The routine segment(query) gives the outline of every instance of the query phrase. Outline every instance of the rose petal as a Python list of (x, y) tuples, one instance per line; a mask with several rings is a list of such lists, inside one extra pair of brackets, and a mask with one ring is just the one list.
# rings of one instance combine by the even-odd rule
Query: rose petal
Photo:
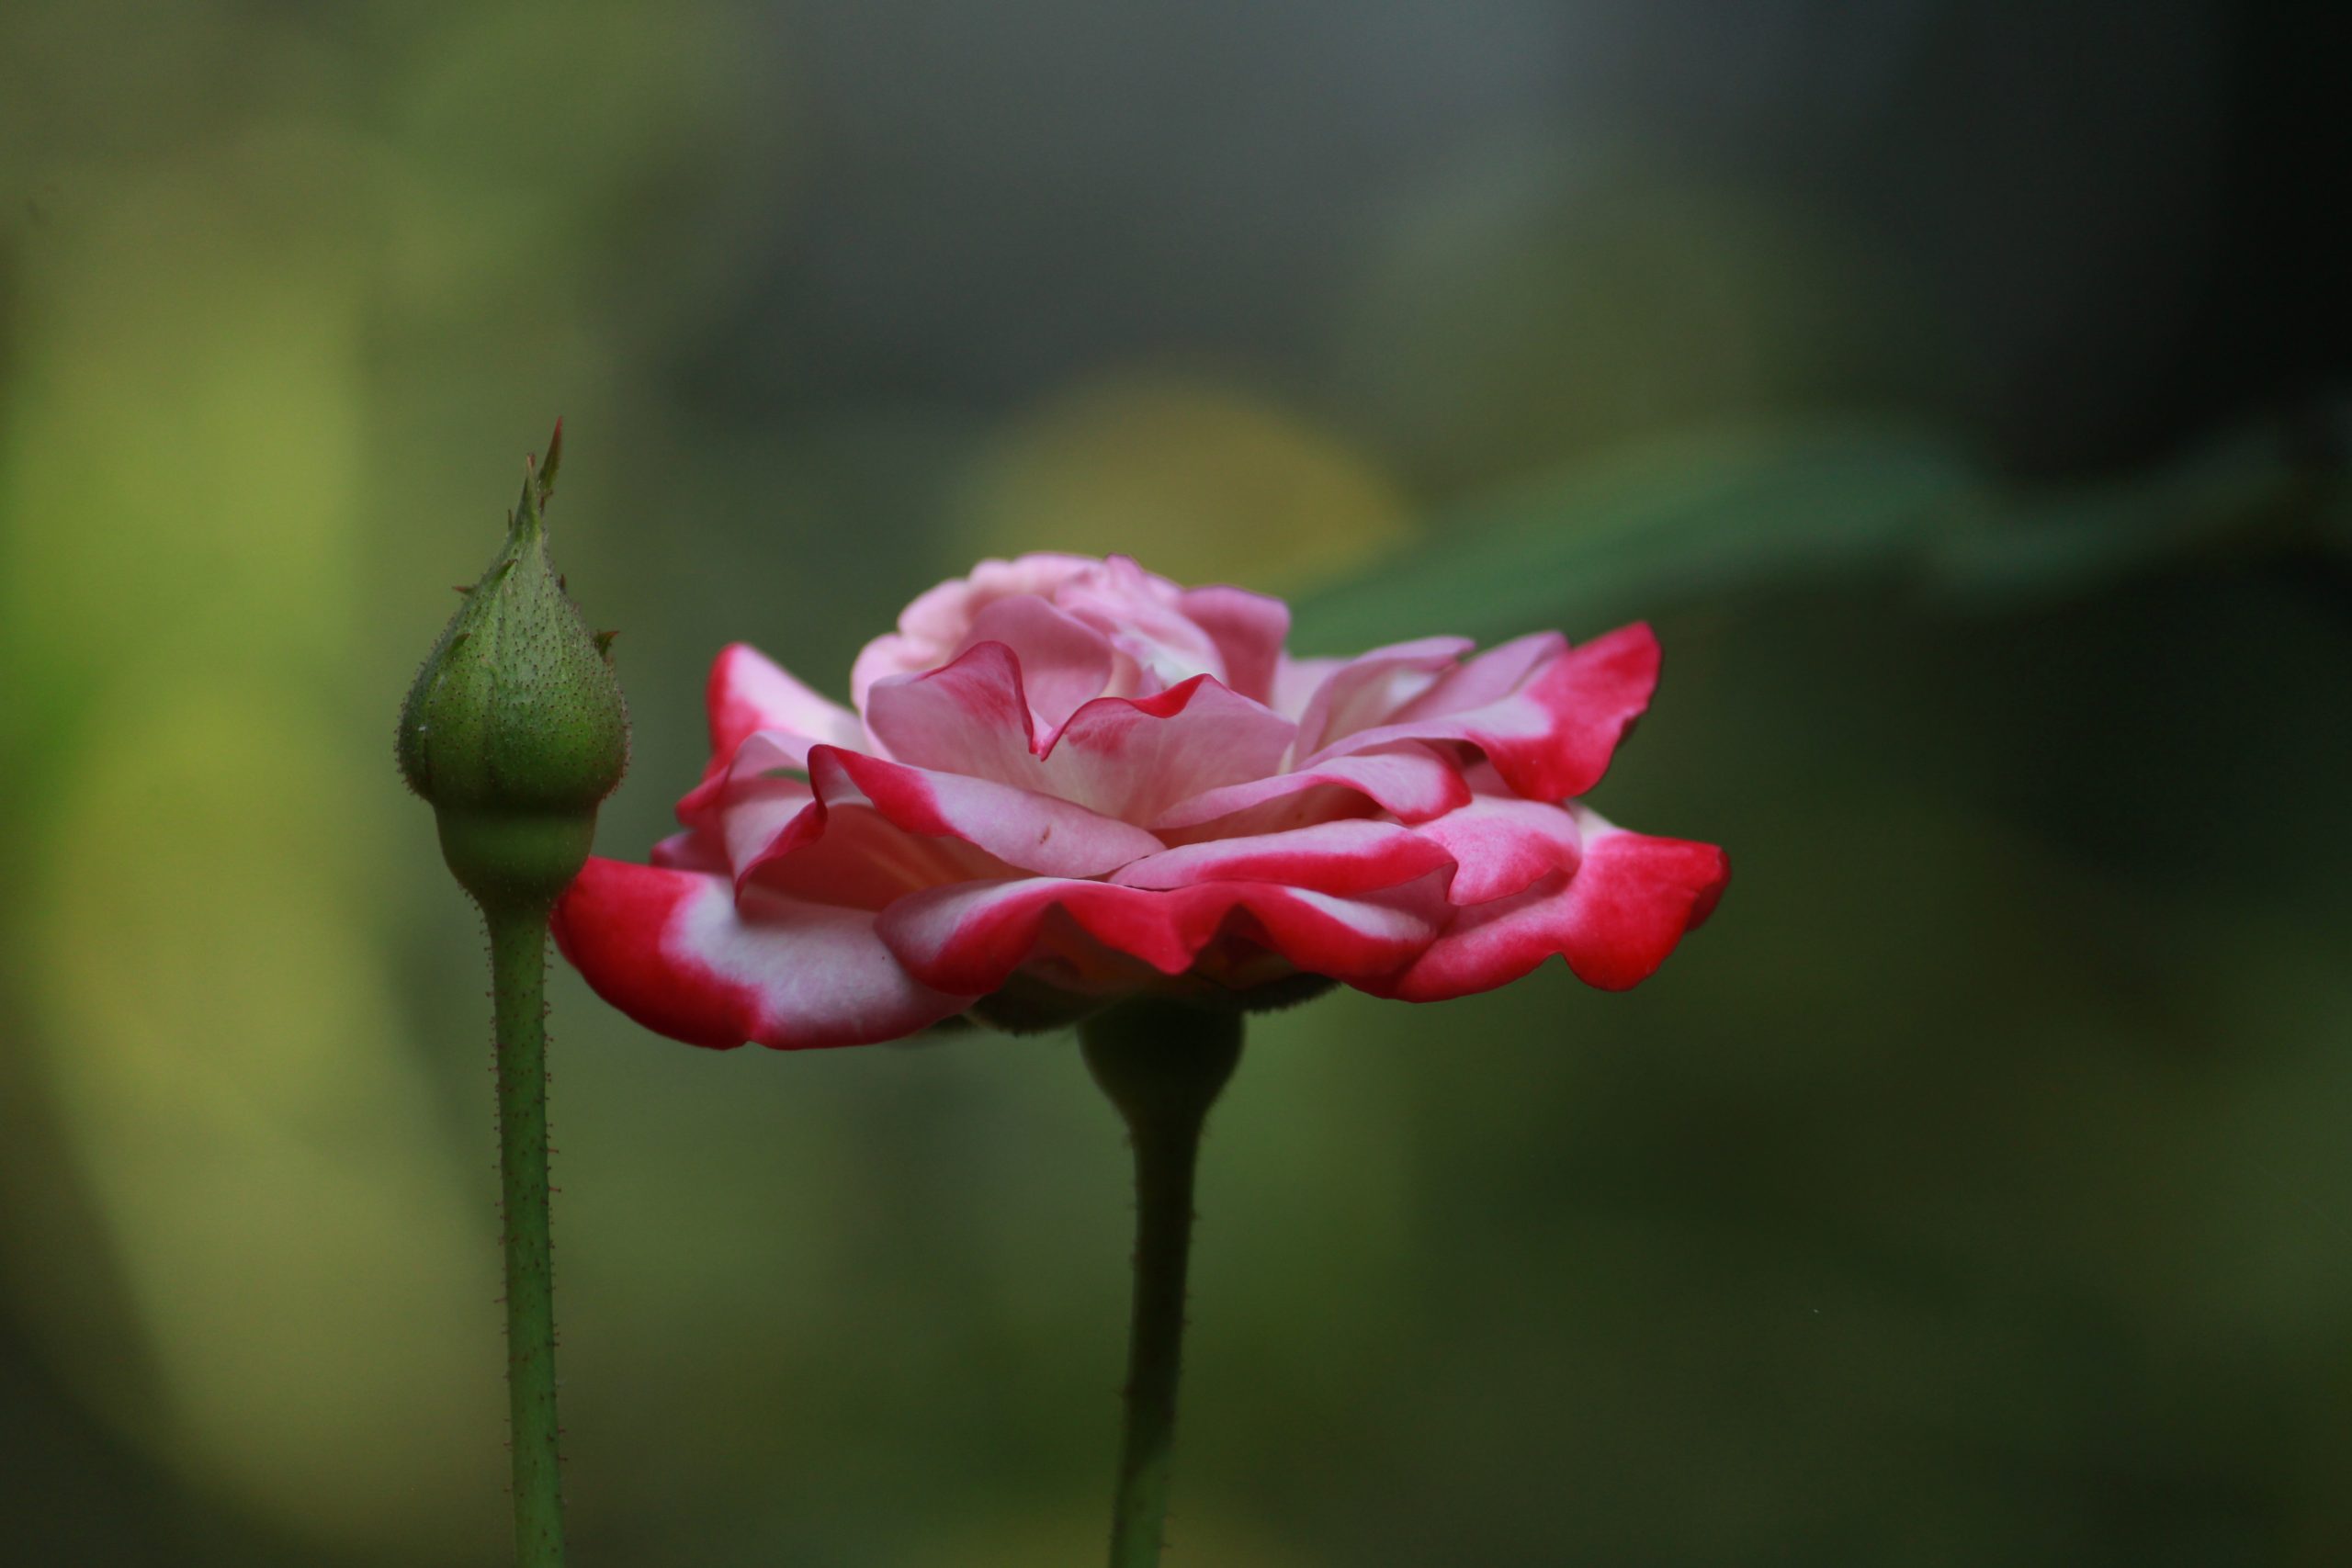
[(1476, 647), (1470, 639), (1455, 637), (1435, 637), (1384, 647), (1348, 660), (1333, 671), (1311, 696), (1299, 721), (1298, 755), (1306, 756), (1346, 736), (1386, 721), (1408, 702), (1427, 691), (1442, 672)]
[(872, 687), (884, 679), (920, 672), (939, 663), (946, 651), (896, 633), (886, 633), (869, 641), (855, 657), (852, 667), (851, 688), (854, 706), (862, 713), (865, 710)]
[(868, 695), (868, 723), (896, 758), (907, 763), (1047, 795), (1128, 821), (1146, 822), (1178, 800), (1204, 790), (1263, 776), (1277, 768), (1295, 732), (1288, 719), (1202, 675), (1148, 697), (1099, 697), (1080, 706), (1062, 728), (1033, 750), (1023, 671), (1006, 646), (987, 641), (936, 671), (877, 682)]
[(1296, 733), (1292, 722), (1206, 676), (1196, 676), (1149, 698), (1102, 697), (1082, 706), (1052, 739), (1044, 761), (1044, 784), (1055, 793), (1128, 821), (1151, 822), (1177, 803), (1205, 791), (1265, 776), (1279, 767)]
[(917, 674), (893, 676), (876, 682), (865, 695), (866, 723), (894, 759), (918, 767), (967, 775), (1032, 790), (1044, 785), (1023, 672), (1012, 649), (1000, 642), (984, 642), (967, 650), (945, 666)]
[(1145, 570), (1132, 558), (1114, 554), (1091, 570), (1076, 575), (1052, 591), (1056, 604), (1102, 631), (1136, 671), (1133, 689), (1113, 688), (1123, 694), (1150, 694), (1204, 672), (1224, 682), (1228, 674), (1217, 641), (1180, 609), (1182, 592), (1174, 582)]
[(1302, 719), (1309, 702), (1331, 674), (1349, 662), (1341, 658), (1295, 658), (1284, 652), (1278, 660), (1269, 705), (1288, 717)]
[[(1636, 624), (1571, 649), (1536, 669), (1507, 695), (1445, 714), (1407, 717), (1350, 735), (1306, 760), (1310, 766), (1327, 758), (1402, 739), (1460, 741), (1477, 747), (1515, 793), (1531, 799), (1556, 801), (1586, 792), (1600, 780), (1618, 741), (1646, 706), (1657, 680), (1659, 649), (1648, 626)], [(1477, 686), (1464, 684), (1453, 694), (1477, 693)], [(1512, 644), (1515, 658), (1526, 651)], [(1423, 700), (1439, 696), (1435, 687)]]
[(739, 885), (764, 863), (786, 853), (822, 831), (824, 812), (810, 784), (799, 779), (757, 777), (738, 781), (729, 787), (725, 807), (712, 814), (717, 840), (723, 847), (727, 864)]
[(1307, 768), (1207, 790), (1173, 803), (1151, 820), (1153, 828), (1166, 832), (1198, 827), (1269, 803), (1325, 787), (1354, 792), (1407, 823), (1419, 822), (1465, 805), (1472, 796), (1458, 766), (1428, 747), (1408, 743), (1332, 758)]
[(1489, 649), (1447, 671), (1427, 690), (1401, 706), (1390, 718), (1397, 722), (1441, 717), (1487, 705), (1512, 694), (1538, 668), (1569, 651), (1568, 640), (1555, 630), (1529, 634)]
[(898, 629), (874, 639), (856, 656), (852, 675), (853, 702), (862, 713), (874, 682), (892, 675), (918, 673), (944, 662), (962, 641), (977, 616), (995, 601), (1018, 595), (1051, 596), (1057, 588), (1075, 578), (1100, 570), (1102, 563), (1084, 557), (1037, 551), (1009, 561), (991, 558), (978, 563), (967, 577), (941, 583), (919, 595), (899, 616)]
[(1446, 849), (1413, 829), (1365, 818), (1348, 818), (1252, 837), (1218, 840), (1181, 846), (1129, 863), (1112, 875), (1114, 885), (1149, 889), (1169, 889), (1214, 882), (1263, 882), (1333, 894), (1358, 894), (1398, 886), (1453, 865)]
[(908, 893), (937, 886), (1010, 874), (1013, 867), (959, 838), (907, 832), (868, 805), (820, 800), (788, 835), (779, 835), (770, 852), (743, 866), (736, 880), (740, 891), (754, 881), (759, 887), (812, 902), (877, 910)]
[(729, 870), (723, 849), (704, 832), (689, 829), (670, 836), (656, 843), (648, 858), (654, 866), (686, 871), (724, 873)]
[(1481, 904), (1515, 895), (1554, 873), (1575, 873), (1581, 860), (1583, 842), (1576, 813), (1570, 808), (1480, 790), (1466, 805), (1412, 829), (1424, 839), (1441, 847), (1458, 866), (1448, 895), (1455, 905)]
[(1579, 978), (1602, 989), (1628, 989), (1656, 970), (1684, 935), (1710, 914), (1728, 880), (1728, 861), (1717, 846), (1643, 835), (1616, 829), (1588, 810), (1573, 807), (1583, 836), (1583, 860), (1573, 874), (1554, 874), (1516, 896), (1459, 910), (1453, 926), (1394, 982), (1365, 987), (1412, 1001), (1441, 1000), (1491, 989), (1521, 977), (1554, 953), (1562, 954)]
[(1166, 846), (1148, 830), (1063, 799), (982, 778), (925, 769), (822, 746), (810, 752), (810, 782), (829, 806), (868, 804), (899, 828), (912, 833), (944, 835), (965, 840), (1017, 867), (1050, 876), (1099, 876)]
[(678, 803), (677, 815), (681, 823), (696, 833), (741, 876), (759, 857), (774, 852), (815, 796), (803, 775), (810, 748), (776, 731), (763, 730), (747, 737), (727, 762), (715, 765), (699, 784)]
[(973, 998), (934, 991), (912, 979), (876, 937), (872, 914), (762, 894), (742, 913), (726, 877), (592, 858), (555, 909), (552, 927), (560, 949), (602, 998), (649, 1029), (692, 1043), (725, 1049), (752, 1040), (778, 1049), (845, 1045), (900, 1037), (966, 1009)]
[[(1032, 737), (1049, 734), (1068, 720), (1080, 705), (1102, 694), (1112, 676), (1114, 656), (1111, 644), (1101, 633), (1035, 595), (1023, 594), (1000, 600), (981, 609), (956, 650), (959, 655), (986, 641), (1002, 644), (1013, 655), (1032, 719)], [(894, 754), (915, 761), (893, 746)]]
[(1221, 655), (1227, 685), (1244, 695), (1271, 705), (1277, 670), (1290, 625), (1290, 609), (1282, 600), (1226, 585), (1213, 585), (1184, 591), (1178, 603), (1183, 615), (1208, 634)]
[(1102, 883), (1042, 877), (966, 884), (910, 896), (883, 911), (876, 929), (911, 975), (942, 989), (993, 991), (1033, 955), (1051, 914), (1060, 910), (1083, 933), (1114, 953), (1131, 956), (1167, 975), (1182, 975), (1230, 919), (1244, 921), (1252, 936), (1301, 969), (1354, 984), (1391, 976), (1420, 952), (1440, 929), (1445, 906), (1438, 874), (1402, 886), (1352, 897), (1262, 883), (1218, 882), (1155, 892)]
[(804, 756), (808, 744), (863, 745), (864, 728), (855, 714), (817, 694), (749, 644), (736, 643), (724, 648), (715, 660), (707, 682), (707, 700), (713, 759), (721, 761), (731, 759), (745, 739), (757, 731), (777, 731)]

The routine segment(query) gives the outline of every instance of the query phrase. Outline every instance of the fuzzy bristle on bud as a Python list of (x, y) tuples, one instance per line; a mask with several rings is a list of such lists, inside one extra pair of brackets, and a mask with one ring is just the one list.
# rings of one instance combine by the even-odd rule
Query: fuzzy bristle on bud
[(620, 784), (628, 758), (626, 702), (602, 638), (590, 630), (548, 558), (543, 524), (562, 449), (559, 421), (543, 466), (527, 463), (522, 492), (500, 551), (471, 587), (419, 671), (403, 705), (395, 742), (399, 765), (411, 788), (437, 809), (445, 854), (460, 882), (481, 901), (550, 901), (584, 863), (598, 806)]

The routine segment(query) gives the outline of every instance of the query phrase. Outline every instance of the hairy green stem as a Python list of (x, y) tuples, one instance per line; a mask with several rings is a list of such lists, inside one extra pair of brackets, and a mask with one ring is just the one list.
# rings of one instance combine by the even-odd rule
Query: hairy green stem
[(564, 1557), (555, 1365), (548, 1181), (544, 1005), (546, 909), (508, 908), (486, 912), (492, 963), (501, 1159), (513, 1500), (517, 1568), (560, 1568)]
[(1171, 1466), (1198, 1145), (1206, 1113), (1238, 1062), (1242, 1042), (1241, 1016), (1154, 999), (1129, 1003), (1086, 1021), (1080, 1030), (1088, 1067), (1128, 1124), (1134, 1157), (1137, 1218), (1134, 1291), (1123, 1436), (1119, 1458), (1110, 1554), (1110, 1568), (1155, 1568), (1160, 1560)]

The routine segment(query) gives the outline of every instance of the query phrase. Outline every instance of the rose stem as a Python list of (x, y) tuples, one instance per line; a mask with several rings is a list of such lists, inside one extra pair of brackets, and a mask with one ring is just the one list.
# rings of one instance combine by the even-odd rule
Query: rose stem
[(555, 1368), (548, 1155), (544, 991), (547, 909), (509, 908), (485, 912), (492, 949), (501, 1157), (512, 1477), (516, 1562), (520, 1568), (560, 1568), (564, 1557)]
[(1134, 1156), (1137, 1221), (1128, 1370), (1110, 1555), (1111, 1568), (1153, 1568), (1160, 1560), (1172, 1451), (1197, 1151), (1205, 1115), (1238, 1062), (1242, 1042), (1242, 1017), (1157, 999), (1129, 1002), (1085, 1021), (1080, 1030), (1084, 1057), (1092, 1075), (1127, 1122)]

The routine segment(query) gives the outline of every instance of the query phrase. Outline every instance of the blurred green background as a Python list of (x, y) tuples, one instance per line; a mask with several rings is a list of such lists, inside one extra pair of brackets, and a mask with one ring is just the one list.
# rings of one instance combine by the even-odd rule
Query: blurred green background
[[(1655, 618), (1668, 653), (1661, 698), (1596, 801), (1628, 825), (1728, 844), (1738, 874), (1719, 918), (1638, 993), (1589, 993), (1555, 966), (1501, 994), (1422, 1010), (1345, 995), (1264, 1021), (1211, 1133), (1173, 1542), (1187, 1565), (2323, 1563), (2352, 1559), (2351, 570), (2347, 571), (2343, 13), (2312, 6), (1282, 0), (1110, 6), (1062, 0), (317, 6), (13, 0), (0, 15), (0, 1551), (9, 1564), (495, 1565), (506, 1550), (486, 1006), (478, 933), (389, 757), (395, 705), (559, 411), (571, 448), (552, 526), (576, 595), (619, 639), (638, 746), (601, 845), (640, 854), (701, 765), (700, 675), (723, 640), (751, 638), (825, 689), (912, 593), (989, 552), (1080, 547), (1295, 596), (1304, 648)], [(1124, 1148), (1064, 1037), (815, 1053), (695, 1053), (628, 1025), (562, 973), (555, 988), (559, 1279), (577, 1561), (1012, 1568), (1092, 1562), (1104, 1519), (1128, 1248)]]

